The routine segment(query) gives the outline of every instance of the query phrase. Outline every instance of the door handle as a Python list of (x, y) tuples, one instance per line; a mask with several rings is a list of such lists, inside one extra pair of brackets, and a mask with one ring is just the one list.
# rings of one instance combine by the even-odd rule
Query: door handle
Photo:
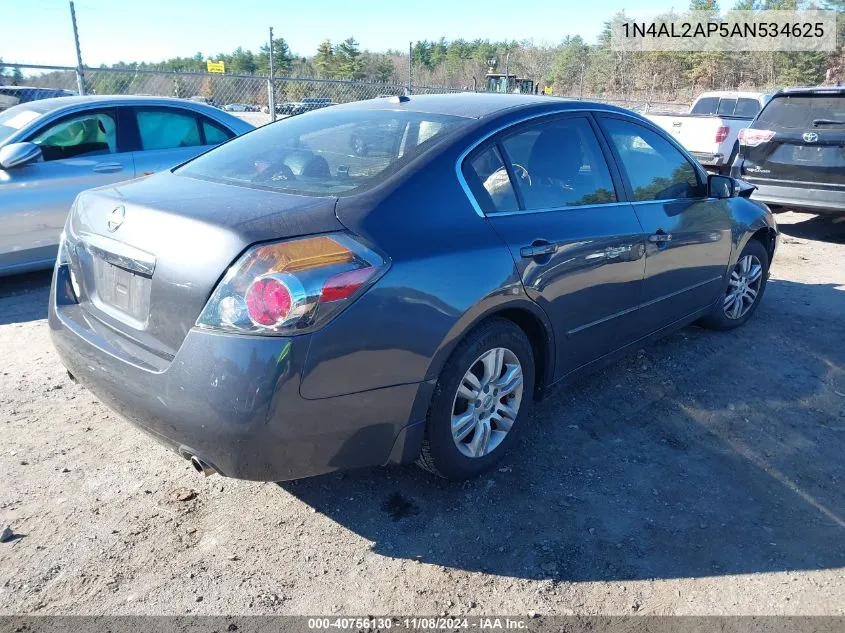
[(100, 173), (111, 173), (118, 172), (123, 170), (123, 164), (116, 162), (111, 162), (107, 163), (99, 163), (93, 166), (93, 171)]
[(550, 255), (556, 252), (558, 247), (556, 244), (550, 243), (544, 240), (537, 240), (529, 246), (520, 247), (520, 255), (525, 258), (530, 258)]
[(652, 243), (666, 243), (671, 241), (672, 235), (664, 232), (663, 230), (659, 230), (654, 234), (653, 234), (648, 237), (648, 241)]

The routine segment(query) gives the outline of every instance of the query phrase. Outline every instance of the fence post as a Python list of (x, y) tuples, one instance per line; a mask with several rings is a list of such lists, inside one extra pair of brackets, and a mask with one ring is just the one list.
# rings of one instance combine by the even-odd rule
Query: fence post
[(85, 92), (83, 68), (78, 32), (75, 10), (73, 1), (70, 1), (69, 3), (72, 22), (72, 26), (76, 53), (77, 58), (76, 77), (78, 92), (80, 96), (84, 96)]
[(274, 73), (273, 50), (273, 29), (271, 26), (269, 29), (270, 38), (269, 51), (269, 67), (268, 90), (268, 106), (271, 122), (276, 122), (275, 94)]
[(412, 55), (413, 43), (409, 41), (409, 55), (408, 70), (409, 76), (407, 89), (408, 95), (412, 94), (413, 85), (412, 84)]

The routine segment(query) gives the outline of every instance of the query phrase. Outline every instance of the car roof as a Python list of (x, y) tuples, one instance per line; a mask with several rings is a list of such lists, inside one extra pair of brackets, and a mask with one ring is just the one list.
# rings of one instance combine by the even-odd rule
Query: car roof
[(186, 99), (180, 99), (168, 97), (164, 97), (133, 95), (100, 95), (79, 96), (73, 95), (44, 99), (26, 104), (33, 108), (37, 108), (45, 112), (58, 108), (81, 105), (107, 105), (136, 103), (140, 102), (152, 105), (158, 104), (165, 105), (188, 105), (195, 106), (197, 102)]
[(601, 103), (546, 96), (518, 94), (484, 93), (463, 92), (447, 94), (413, 95), (400, 97), (378, 98), (334, 106), (332, 108), (341, 108), (379, 110), (400, 110), (432, 114), (437, 114), (476, 119), (480, 119), (510, 111), (523, 109), (527, 110), (543, 106), (557, 105), (559, 109), (599, 109), (617, 111), (625, 111), (620, 108)]
[(845, 94), (845, 86), (818, 86), (816, 87), (786, 88), (778, 90), (773, 96), (794, 95), (819, 94)]

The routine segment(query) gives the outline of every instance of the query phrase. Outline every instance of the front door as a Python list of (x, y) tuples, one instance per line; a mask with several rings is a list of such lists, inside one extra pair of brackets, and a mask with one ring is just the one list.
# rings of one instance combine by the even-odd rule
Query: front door
[(657, 132), (625, 118), (603, 115), (599, 119), (622, 170), (625, 185), (646, 237), (646, 273), (639, 313), (646, 331), (651, 332), (673, 323), (711, 305), (720, 294), (732, 247), (732, 224), (729, 201), (707, 197), (707, 185), (703, 175), (674, 144)]
[(72, 114), (35, 132), (27, 140), (41, 146), (43, 161), (28, 164), (0, 172), (0, 220), (4, 229), (0, 232), (0, 267), (28, 266), (48, 263), (55, 255), (60, 235), (74, 198), (81, 191), (133, 178), (135, 174), (133, 159), (129, 153), (119, 153), (116, 120), (113, 110), (108, 109)]
[(642, 229), (631, 205), (616, 194), (622, 188), (609, 169), (606, 155), (588, 115), (565, 115), (516, 126), (475, 151), (464, 164), (464, 175), (490, 222), (509, 247), (528, 293), (546, 312), (553, 323), (556, 342), (556, 379), (638, 338), (640, 334), (635, 308), (640, 297), (645, 265)]

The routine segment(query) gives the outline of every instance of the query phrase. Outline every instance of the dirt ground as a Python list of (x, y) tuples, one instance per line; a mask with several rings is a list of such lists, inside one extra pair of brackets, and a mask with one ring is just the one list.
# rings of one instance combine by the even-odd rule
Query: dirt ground
[(845, 614), (845, 224), (791, 212), (779, 214), (783, 236), (763, 305), (747, 327), (727, 334), (690, 327), (571, 387), (555, 391), (535, 408), (520, 445), (491, 475), (461, 485), (447, 484), (412, 466), (334, 474), (280, 485), (200, 477), (187, 463), (108, 411), (83, 389), (69, 381), (51, 346), (45, 321), (48, 274), (0, 279), (0, 524), (9, 523), (18, 537), (0, 545), (0, 614), (352, 614), (772, 614)]

